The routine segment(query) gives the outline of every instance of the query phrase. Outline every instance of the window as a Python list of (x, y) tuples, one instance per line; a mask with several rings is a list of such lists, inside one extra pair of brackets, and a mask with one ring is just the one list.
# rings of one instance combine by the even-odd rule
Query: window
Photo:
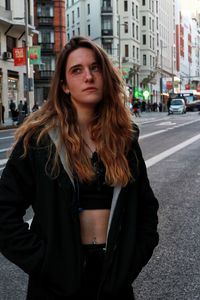
[(136, 19), (138, 19), (138, 6), (136, 4)]
[(124, 1), (124, 10), (125, 12), (128, 11), (128, 1)]
[(67, 27), (69, 27), (69, 14), (67, 14)]
[(74, 15), (74, 11), (72, 11), (72, 24), (76, 23), (75, 22)]
[(132, 55), (134, 59), (135, 57), (135, 46), (133, 46), (133, 52)]
[(147, 64), (146, 55), (145, 53), (143, 56), (143, 65), (146, 65)]
[(135, 38), (135, 23), (132, 23), (132, 37)]
[(111, 55), (112, 55), (112, 44), (108, 43), (104, 43), (106, 44), (103, 44), (103, 47), (106, 52)]
[[(111, 30), (112, 28), (112, 17), (108, 15), (104, 15), (103, 17), (102, 15), (102, 29), (105, 30)], [(118, 26), (117, 26), (118, 29), (120, 27)], [(117, 24), (119, 25), (119, 23)]]
[(126, 43), (125, 48), (125, 57), (129, 57), (129, 47)]
[(128, 33), (128, 22), (124, 22), (124, 33)]
[(7, 10), (11, 10), (10, 0), (5, 0), (5, 9)]
[(16, 38), (10, 36), (6, 36), (7, 51), (12, 53), (13, 48), (17, 47), (16, 46)]
[(142, 16), (142, 25), (145, 26), (146, 24), (146, 16)]
[(42, 30), (40, 30), (38, 38), (38, 42), (40, 43), (47, 44), (54, 43), (54, 32), (50, 30), (44, 29)]
[(77, 31), (79, 36), (80, 36), (80, 28), (78, 27)]
[(136, 39), (138, 40), (139, 39), (138, 30), (138, 25), (136, 25)]
[(137, 60), (139, 60), (139, 48), (137, 48)]
[(51, 5), (45, 4), (47, 5), (38, 4), (37, 9), (37, 15), (41, 17), (53, 17), (53, 7)]
[(88, 35), (89, 37), (91, 33), (90, 28), (90, 24), (88, 24)]
[(90, 15), (90, 4), (87, 4), (87, 14)]
[(146, 5), (146, 1), (144, 0), (142, 0), (142, 6), (145, 6)]
[(132, 2), (132, 15), (133, 17), (135, 13), (134, 10), (134, 2)]
[(80, 9), (81, 8), (77, 7), (77, 16), (79, 19), (80, 15)]
[(146, 45), (146, 35), (143, 35), (142, 37), (142, 41), (143, 45)]

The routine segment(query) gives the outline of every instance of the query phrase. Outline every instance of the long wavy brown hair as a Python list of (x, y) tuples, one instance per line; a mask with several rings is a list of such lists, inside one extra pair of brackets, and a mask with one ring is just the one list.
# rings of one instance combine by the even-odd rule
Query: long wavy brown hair
[[(104, 83), (103, 94), (103, 98), (96, 107), (96, 111), (94, 119), (90, 122), (90, 129), (91, 137), (95, 143), (98, 154), (104, 164), (106, 171), (105, 180), (108, 185), (120, 185), (125, 186), (132, 177), (127, 159), (127, 154), (131, 147), (133, 140), (137, 138), (137, 130), (134, 126), (129, 109), (125, 106), (126, 96), (124, 83), (119, 73), (112, 63), (105, 51), (93, 41), (84, 37), (73, 37), (64, 47), (58, 56), (55, 73), (52, 81), (48, 99), (40, 109), (29, 116), (18, 129), (16, 133), (16, 143), (23, 137), (24, 157), (27, 153), (31, 136), (36, 136), (37, 144), (52, 128), (59, 127), (59, 146), (64, 145), (66, 149), (67, 157), (70, 158), (69, 163), (69, 167), (72, 173), (77, 175), (80, 181), (88, 182), (94, 179), (95, 173), (85, 147), (77, 119), (77, 112), (71, 101), (70, 96), (63, 91), (63, 84), (66, 84), (66, 66), (69, 54), (73, 51), (81, 47), (92, 49), (96, 56), (97, 61), (101, 66)], [(56, 149), (52, 170), (52, 174), (59, 171), (59, 158), (58, 149)]]

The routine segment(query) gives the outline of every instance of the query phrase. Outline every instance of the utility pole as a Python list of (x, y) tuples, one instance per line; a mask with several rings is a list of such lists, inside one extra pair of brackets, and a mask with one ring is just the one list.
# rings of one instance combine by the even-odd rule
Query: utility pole
[(118, 27), (119, 33), (119, 43), (118, 56), (119, 54), (118, 60), (119, 70), (121, 70), (121, 32), (120, 31), (121, 27), (120, 29), (121, 25), (121, 19), (119, 14), (119, 23)]
[(160, 96), (162, 106), (163, 104), (163, 42), (162, 40), (160, 41), (161, 45), (161, 70), (160, 85)]
[(24, 0), (24, 11), (25, 29), (25, 34), (26, 58), (26, 102), (27, 100), (28, 114), (30, 111), (30, 97), (29, 93), (30, 89), (30, 69), (28, 53), (29, 49), (29, 42), (28, 25), (28, 4), (27, 0)]
[(171, 52), (172, 58), (172, 92), (174, 95), (174, 47), (173, 44), (171, 49), (173, 50), (171, 50), (172, 54)]

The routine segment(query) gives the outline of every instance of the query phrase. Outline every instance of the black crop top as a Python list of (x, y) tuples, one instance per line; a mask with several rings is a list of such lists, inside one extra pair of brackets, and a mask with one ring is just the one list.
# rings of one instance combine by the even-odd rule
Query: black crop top
[(98, 156), (96, 152), (94, 152), (91, 161), (96, 173), (96, 179), (93, 181), (89, 183), (79, 182), (79, 211), (85, 210), (98, 209), (110, 209), (111, 207), (112, 198), (113, 194), (113, 187), (109, 186), (105, 183), (105, 168), (101, 160), (98, 159)]

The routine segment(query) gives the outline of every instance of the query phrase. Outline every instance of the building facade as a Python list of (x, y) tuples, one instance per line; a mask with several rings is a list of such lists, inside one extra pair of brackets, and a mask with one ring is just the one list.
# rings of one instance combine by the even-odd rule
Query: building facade
[(66, 28), (65, 5), (65, 0), (34, 0), (35, 22), (36, 28), (40, 34), (34, 36), (34, 44), (41, 46), (41, 64), (34, 67), (34, 87), (35, 101), (38, 105), (42, 105), (43, 101), (48, 99), (49, 87), (50, 87), (51, 79), (53, 75), (55, 70), (56, 58), (58, 54), (66, 42)]
[[(18, 47), (25, 47), (27, 43), (30, 47), (32, 44), (32, 36), (35, 31), (34, 23), (33, 10), (33, 0), (27, 0), (27, 7), (28, 11), (27, 20), (28, 41), (26, 41), (25, 30), (26, 25), (25, 22), (25, 17), (24, 0), (17, 0), (19, 1), (11, 0), (0, 0), (0, 110), (3, 104), (5, 108), (5, 118), (9, 117), (9, 104), (12, 99), (15, 103), (17, 107), (20, 100), (24, 101), (27, 100), (27, 92), (29, 92), (28, 98), (29, 102), (29, 106), (31, 106), (33, 102), (34, 97), (33, 92), (33, 88), (30, 92), (28, 89), (27, 78), (26, 66), (15, 66), (13, 56), (13, 48)], [(29, 78), (33, 77), (32, 67), (30, 70)]]

